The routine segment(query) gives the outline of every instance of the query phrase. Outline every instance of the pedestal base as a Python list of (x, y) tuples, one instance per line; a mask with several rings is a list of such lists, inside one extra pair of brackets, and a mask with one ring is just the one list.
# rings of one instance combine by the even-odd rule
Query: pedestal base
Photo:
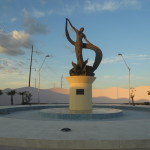
[(66, 77), (67, 81), (69, 82), (70, 88), (69, 106), (69, 109), (72, 110), (78, 110), (82, 111), (87, 110), (92, 110), (92, 84), (96, 78), (97, 77), (89, 76), (69, 76), (71, 77)]

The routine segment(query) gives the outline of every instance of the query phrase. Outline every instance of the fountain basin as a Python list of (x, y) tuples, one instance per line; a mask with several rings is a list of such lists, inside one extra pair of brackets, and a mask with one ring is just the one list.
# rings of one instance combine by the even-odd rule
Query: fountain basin
[(93, 108), (93, 110), (89, 111), (74, 111), (70, 110), (67, 108), (52, 108), (50, 109), (44, 109), (40, 110), (40, 114), (45, 117), (47, 117), (55, 119), (63, 119), (76, 120), (74, 119), (79, 120), (89, 120), (102, 119), (106, 119), (110, 118), (119, 117), (123, 115), (123, 110), (110, 108)]

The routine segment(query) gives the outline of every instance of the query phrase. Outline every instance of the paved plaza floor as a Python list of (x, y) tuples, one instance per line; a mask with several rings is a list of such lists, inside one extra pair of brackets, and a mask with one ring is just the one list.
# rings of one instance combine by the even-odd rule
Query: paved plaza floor
[[(129, 111), (124, 111), (124, 116), (116, 118), (109, 119), (93, 120), (74, 120), (40, 119), (35, 115), (35, 111), (31, 111), (17, 112), (7, 115), (0, 115), (0, 146), (4, 149), (18, 150), (17, 147), (22, 147), (22, 150), (33, 150), (37, 149), (41, 150), (54, 149), (69, 149), (92, 149), (90, 150), (99, 149), (118, 149), (122, 150), (127, 149), (137, 149), (146, 150), (150, 149), (150, 112), (137, 111), (133, 111), (127, 110)], [(69, 128), (72, 130), (69, 132), (64, 132), (60, 130), (63, 128)], [(31, 117), (34, 116), (33, 120)]]

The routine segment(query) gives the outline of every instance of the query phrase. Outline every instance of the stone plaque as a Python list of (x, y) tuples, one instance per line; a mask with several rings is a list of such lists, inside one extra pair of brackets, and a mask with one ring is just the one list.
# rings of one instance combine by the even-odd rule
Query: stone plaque
[(76, 89), (76, 95), (84, 95), (84, 89)]

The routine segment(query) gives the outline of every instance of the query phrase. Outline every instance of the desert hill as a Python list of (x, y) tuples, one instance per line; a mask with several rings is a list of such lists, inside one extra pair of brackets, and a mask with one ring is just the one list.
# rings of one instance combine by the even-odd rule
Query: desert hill
[[(37, 88), (29, 87), (25, 87), (16, 89), (17, 93), (25, 91), (29, 91), (32, 95), (32, 103), (38, 103), (40, 100), (40, 103), (68, 103), (69, 101), (69, 89), (57, 88), (46, 89), (42, 89), (38, 90)], [(113, 87), (112, 88), (102, 89), (93, 89), (92, 91), (93, 99), (93, 103), (128, 103), (129, 101), (128, 99), (129, 95), (129, 91), (128, 89)], [(137, 102), (143, 102), (150, 101), (150, 95), (146, 94), (148, 93), (146, 92), (150, 90), (150, 86), (143, 86), (139, 87), (136, 87), (135, 90), (135, 95), (134, 100)], [(7, 92), (11, 90), (12, 89), (6, 89), (4, 90), (3, 91), (4, 95), (0, 95), (0, 105), (10, 105), (10, 96), (6, 94)], [(14, 104), (21, 104), (21, 95), (16, 94), (14, 97)]]

